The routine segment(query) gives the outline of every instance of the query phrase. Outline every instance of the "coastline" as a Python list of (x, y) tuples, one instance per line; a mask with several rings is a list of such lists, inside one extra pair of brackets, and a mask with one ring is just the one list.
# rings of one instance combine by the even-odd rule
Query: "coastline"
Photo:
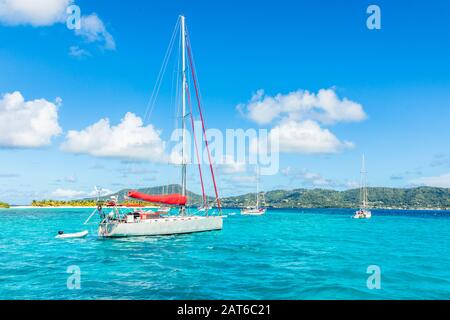
[[(96, 206), (38, 206), (28, 206), (25, 205), (21, 206), (11, 206), (8, 208), (0, 208), (0, 210), (17, 209), (96, 209)], [(371, 208), (371, 210), (385, 210), (408, 211), (450, 211), (450, 208), (405, 208), (383, 207), (378, 207), (376, 208)], [(298, 207), (280, 208), (268, 207), (269, 210), (273, 209), (278, 210), (296, 210), (319, 209), (340, 209), (357, 210), (357, 208), (347, 208), (338, 207), (334, 208), (324, 207)], [(150, 206), (146, 207), (127, 207), (123, 209), (155, 209), (155, 206)], [(223, 207), (223, 209), (240, 209), (242, 208), (236, 207)]]
[[(10, 208), (4, 208), (7, 209), (95, 209), (98, 207), (94, 206), (10, 206)], [(137, 208), (146, 209), (154, 209), (155, 207), (150, 206), (148, 207), (127, 207), (125, 208), (133, 209)], [(107, 208), (109, 207), (104, 207)]]

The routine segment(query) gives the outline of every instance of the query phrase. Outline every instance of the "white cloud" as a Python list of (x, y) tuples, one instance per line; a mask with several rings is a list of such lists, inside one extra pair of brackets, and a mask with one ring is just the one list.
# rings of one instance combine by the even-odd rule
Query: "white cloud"
[(86, 192), (82, 191), (73, 190), (69, 189), (63, 189), (59, 188), (57, 189), (51, 193), (51, 197), (57, 198), (59, 199), (61, 198), (66, 199), (78, 197), (82, 197), (86, 195)]
[(281, 170), (281, 173), (285, 176), (290, 177), (291, 181), (296, 181), (300, 180), (305, 184), (309, 186), (320, 187), (330, 186), (334, 184), (332, 180), (324, 178), (321, 174), (317, 173), (304, 169), (299, 170), (291, 167), (286, 168)]
[(94, 13), (87, 16), (83, 16), (81, 19), (81, 28), (74, 30), (76, 34), (85, 38), (87, 42), (101, 42), (104, 44), (104, 48), (110, 50), (115, 50), (116, 46), (115, 41), (111, 34), (107, 31), (105, 26), (102, 20)]
[(443, 174), (438, 176), (424, 177), (413, 180), (410, 182), (414, 185), (428, 186), (433, 187), (450, 188), (450, 173), (446, 173), (448, 174)]
[(245, 162), (241, 162), (234, 160), (233, 156), (227, 155), (226, 155), (221, 163), (218, 164), (218, 168), (220, 169), (222, 173), (227, 174), (234, 174), (245, 173), (247, 169)]
[(261, 125), (272, 123), (275, 120), (289, 120), (302, 121), (308, 119), (317, 121), (321, 123), (328, 124), (339, 122), (355, 122), (365, 120), (367, 117), (361, 104), (352, 101), (346, 98), (340, 99), (333, 89), (320, 89), (317, 94), (304, 90), (300, 90), (283, 95), (279, 94), (273, 97), (265, 95), (263, 90), (259, 90), (253, 96), (249, 103), (237, 105), (237, 109), (243, 114), (253, 121)]
[[(237, 106), (238, 111), (246, 117), (260, 125), (268, 125), (273, 124), (269, 134), (269, 143), (273, 144), (278, 143), (279, 152), (292, 152), (308, 154), (323, 153), (335, 153), (355, 146), (351, 142), (339, 140), (329, 129), (324, 128), (324, 126), (342, 122), (355, 122), (365, 120), (367, 117), (361, 104), (345, 98), (339, 98), (334, 89), (322, 89), (315, 93), (304, 90), (299, 90), (285, 95), (281, 94), (274, 96), (266, 96), (263, 90), (258, 90), (248, 104), (241, 104)], [(254, 141), (252, 145), (253, 150), (258, 147), (258, 142)], [(265, 146), (260, 144), (260, 149)]]
[(307, 154), (326, 153), (335, 153), (345, 149), (352, 148), (354, 145), (350, 142), (346, 141), (342, 142), (332, 133), (327, 129), (321, 128), (317, 122), (311, 120), (307, 120), (302, 122), (291, 121), (283, 122), (270, 130), (269, 139), (271, 141), (277, 140), (279, 144), (279, 150), (282, 152), (294, 152)]
[(88, 197), (95, 197), (100, 196), (100, 197), (109, 195), (115, 193), (112, 190), (103, 188), (98, 188), (96, 191), (95, 189), (88, 193), (87, 194)]
[[(68, 16), (66, 9), (75, 1), (71, 0), (0, 0), (0, 23), (11, 26), (22, 25), (30, 25), (36, 27), (50, 26), (59, 23), (65, 23)], [(115, 50), (116, 46), (114, 38), (107, 30), (103, 22), (95, 12), (88, 15), (81, 16), (81, 29), (75, 29), (75, 34), (84, 38), (87, 42), (92, 43), (97, 42), (103, 44), (103, 48), (109, 50)], [(75, 46), (70, 48), (69, 55), (76, 57), (87, 56), (88, 52)]]
[(52, 137), (59, 135), (62, 131), (58, 123), (58, 106), (61, 102), (60, 98), (54, 103), (48, 101), (44, 99), (39, 99), (31, 101), (25, 101), (21, 93), (17, 91), (16, 92), (4, 94), (0, 100), (0, 147), (35, 148), (50, 145)]
[(90, 192), (75, 190), (58, 188), (50, 194), (50, 197), (57, 199), (72, 199), (76, 198), (97, 197), (98, 195), (102, 196), (105, 196), (113, 193), (111, 190), (102, 188), (97, 191), (95, 189)]
[[(173, 165), (179, 165), (183, 164), (183, 158), (180, 150), (172, 150), (169, 156), (169, 163)], [(185, 159), (184, 163), (189, 163), (187, 154), (186, 156), (185, 154), (184, 159)]]
[(82, 58), (91, 56), (90, 52), (77, 46), (71, 46), (69, 49), (69, 55), (76, 58)]
[(348, 180), (344, 183), (344, 187), (347, 189), (353, 189), (360, 188), (360, 183), (356, 181), (352, 180)]
[(0, 0), (0, 22), (1, 22), (7, 25), (21, 25), (44, 26), (49, 26), (58, 23), (64, 22), (66, 17), (66, 8), (74, 1), (72, 0)]
[(69, 131), (64, 142), (61, 147), (64, 151), (80, 154), (86, 154), (98, 157), (159, 162), (165, 160), (165, 145), (160, 136), (160, 132), (156, 130), (152, 125), (143, 126), (142, 119), (129, 111), (117, 126), (110, 126), (109, 119), (101, 119), (96, 123), (80, 131), (73, 130)]

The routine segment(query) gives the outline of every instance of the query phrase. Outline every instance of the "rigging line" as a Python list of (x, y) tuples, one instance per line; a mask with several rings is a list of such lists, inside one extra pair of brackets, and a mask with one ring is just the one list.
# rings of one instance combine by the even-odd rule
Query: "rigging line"
[(201, 165), (200, 157), (199, 154), (197, 140), (195, 130), (195, 128), (191, 100), (190, 95), (189, 88), (186, 84), (186, 89), (188, 101), (188, 106), (189, 104), (191, 122), (193, 134), (195, 148), (197, 160), (198, 162), (198, 167), (201, 185), (202, 190), (203, 204), (205, 206), (207, 205), (205, 191), (202, 172)]
[(175, 84), (178, 77), (177, 70), (178, 72), (177, 65), (178, 60), (176, 59), (173, 64), (172, 75), (171, 85), (170, 94), (170, 113), (172, 114), (176, 107), (176, 91), (175, 91), (177, 88)]
[(211, 154), (209, 149), (209, 145), (206, 134), (206, 130), (202, 111), (198, 88), (196, 79), (196, 75), (195, 70), (193, 64), (189, 36), (188, 34), (187, 39), (187, 48), (190, 66), (191, 71), (195, 89), (197, 100), (199, 113), (202, 124), (203, 133), (205, 141), (205, 145), (208, 153), (209, 164), (212, 178), (214, 186), (215, 193), (217, 200), (218, 208), (221, 213), (221, 202), (218, 193), (218, 191), (214, 171), (211, 159)]
[[(144, 117), (144, 124), (148, 118), (149, 114), (149, 109), (150, 111), (150, 117), (153, 110), (154, 105), (159, 91), (160, 83), (161, 83), (170, 54), (173, 47), (173, 43), (178, 30), (178, 26), (180, 22), (180, 19), (178, 18), (177, 22), (173, 31), (172, 36), (165, 54), (164, 59), (157, 77), (157, 79), (152, 91), (152, 93), (148, 102), (147, 105), (146, 111)], [(158, 85), (159, 82), (159, 87)]]
[[(180, 82), (181, 66), (181, 37), (179, 37), (179, 41), (178, 55), (176, 61), (176, 63), (174, 63), (174, 71), (176, 82), (176, 84), (174, 90), (175, 100), (172, 111), (174, 115), (173, 120), (173, 131), (177, 129), (179, 126), (179, 116), (181, 104), (180, 102), (181, 90), (179, 82)], [(172, 165), (176, 165), (171, 159), (170, 154), (167, 160), (167, 164)], [(168, 145), (172, 146), (171, 141), (168, 141)], [(176, 69), (175, 71), (175, 67), (176, 65)]]
[[(145, 119), (144, 121), (146, 121), (151, 117), (154, 107), (156, 103), (160, 88), (161, 88), (162, 83), (166, 70), (170, 56), (171, 55), (169, 54), (168, 58), (163, 63), (163, 67), (162, 74), (159, 80), (159, 83), (157, 84), (156, 93), (153, 98), (153, 100), (150, 106), (150, 112), (145, 114), (144, 120)], [(173, 46), (173, 42), (172, 45), (170, 48), (170, 52), (171, 53)]]
[[(199, 97), (201, 102), (202, 100), (203, 102), (202, 94), (198, 77), (196, 74), (196, 79), (198, 91)], [(197, 70), (195, 62), (195, 59), (193, 51), (191, 51), (191, 56), (193, 68), (195, 70)], [(189, 33), (187, 28), (189, 28), (186, 25), (186, 33), (188, 37), (188, 41), (190, 42)]]
[(180, 105), (181, 107), (180, 100), (181, 92), (179, 83), (181, 78), (180, 76), (181, 74), (181, 49), (182, 41), (180, 36), (178, 43), (177, 58), (176, 80), (175, 93), (175, 115), (174, 130), (178, 125), (177, 118), (178, 118), (180, 110)]
[[(179, 82), (180, 78), (181, 52), (181, 37), (179, 37), (178, 45), (177, 56), (174, 63), (173, 74), (172, 84), (171, 97), (172, 100), (171, 105), (171, 114), (173, 114), (173, 124), (172, 122), (173, 128), (171, 129), (176, 130), (178, 127), (178, 120), (180, 108), (180, 87)], [(169, 158), (167, 160), (167, 164), (171, 165), (173, 164), (171, 160), (169, 154)], [(169, 140), (168, 143), (171, 145)], [(173, 85), (175, 81), (175, 86)]]

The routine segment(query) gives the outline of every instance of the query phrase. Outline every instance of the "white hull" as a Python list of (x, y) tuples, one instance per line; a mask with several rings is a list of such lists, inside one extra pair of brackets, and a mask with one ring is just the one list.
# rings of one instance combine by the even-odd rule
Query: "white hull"
[(150, 219), (135, 223), (123, 223), (113, 222), (101, 224), (98, 230), (99, 236), (106, 237), (122, 237), (145, 236), (149, 236), (168, 235), (189, 233), (210, 231), (217, 230), (221, 230), (223, 226), (223, 216), (185, 216), (181, 217), (173, 217)]
[(61, 234), (56, 236), (57, 239), (69, 239), (78, 238), (82, 238), (88, 235), (88, 231), (83, 231), (81, 232), (69, 234)]
[(242, 209), (241, 211), (241, 215), (250, 215), (257, 216), (264, 215), (266, 213), (266, 209)]

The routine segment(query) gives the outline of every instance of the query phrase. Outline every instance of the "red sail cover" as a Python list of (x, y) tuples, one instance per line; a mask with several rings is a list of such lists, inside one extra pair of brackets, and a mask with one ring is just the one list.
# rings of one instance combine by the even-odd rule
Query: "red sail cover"
[(128, 193), (128, 197), (129, 197), (140, 200), (153, 203), (158, 203), (170, 205), (186, 205), (187, 201), (187, 197), (179, 194), (163, 195), (149, 195), (135, 191), (129, 191)]

